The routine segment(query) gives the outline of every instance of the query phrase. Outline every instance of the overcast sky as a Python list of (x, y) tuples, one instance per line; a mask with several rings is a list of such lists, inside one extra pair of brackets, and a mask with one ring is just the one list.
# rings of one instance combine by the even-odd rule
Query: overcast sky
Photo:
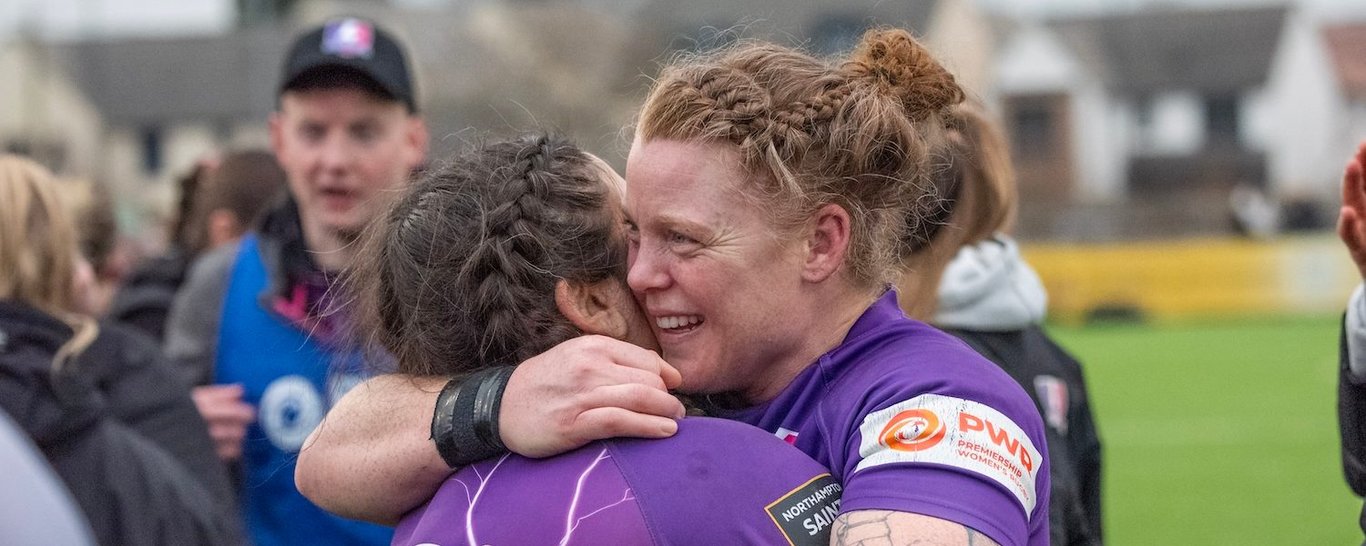
[[(61, 40), (84, 36), (147, 36), (196, 34), (220, 32), (229, 28), (234, 16), (234, 0), (0, 0), (0, 39), (11, 37), (22, 27), (48, 38)], [(980, 5), (1000, 12), (1022, 14), (1083, 13), (1114, 9), (1131, 9), (1158, 4), (1209, 5), (1285, 3), (1274, 0), (977, 0)], [(1289, 0), (1309, 8), (1314, 13), (1327, 13), (1357, 19), (1366, 17), (1366, 0)], [(399, 0), (403, 3), (424, 6), (436, 5), (453, 0)], [(621, 0), (631, 4), (640, 0)]]

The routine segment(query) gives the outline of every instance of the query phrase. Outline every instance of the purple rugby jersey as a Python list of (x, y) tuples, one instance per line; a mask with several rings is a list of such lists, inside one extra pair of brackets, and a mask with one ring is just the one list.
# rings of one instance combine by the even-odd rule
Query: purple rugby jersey
[(1049, 472), (1042, 419), (1028, 395), (1001, 369), (952, 336), (904, 316), (897, 303), (895, 291), (888, 291), (855, 322), (843, 342), (799, 375), (777, 398), (763, 405), (722, 415), (771, 431), (827, 466), (844, 488), (841, 511), (890, 510), (928, 515), (965, 525), (1006, 546), (1048, 544)]
[(663, 440), (618, 439), (595, 442), (577, 450), (551, 458), (533, 459), (509, 455), (468, 466), (446, 480), (434, 498), (399, 522), (392, 545), (482, 546), (559, 545), (706, 545), (729, 544), (828, 546), (831, 524), (839, 510), (841, 487), (828, 471), (805, 454), (764, 431), (742, 423), (694, 416), (681, 421), (677, 435)]

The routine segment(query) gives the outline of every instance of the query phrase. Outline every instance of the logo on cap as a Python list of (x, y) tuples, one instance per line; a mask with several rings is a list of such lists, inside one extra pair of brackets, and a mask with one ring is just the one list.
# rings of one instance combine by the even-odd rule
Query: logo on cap
[(328, 23), (324, 29), (321, 49), (323, 53), (345, 58), (370, 58), (374, 52), (375, 31), (372, 25), (365, 21), (354, 19), (343, 19)]
[(935, 446), (945, 437), (945, 428), (939, 416), (929, 409), (917, 408), (903, 411), (894, 416), (883, 429), (880, 435), (882, 444), (894, 450), (901, 451), (919, 451)]

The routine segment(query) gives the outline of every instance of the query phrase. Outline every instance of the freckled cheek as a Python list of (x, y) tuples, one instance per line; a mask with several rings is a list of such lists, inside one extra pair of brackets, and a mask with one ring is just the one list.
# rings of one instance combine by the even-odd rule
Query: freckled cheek
[(736, 294), (726, 294), (726, 288), (730, 281), (705, 268), (689, 267), (685, 265), (672, 270), (671, 279), (691, 305), (710, 320), (723, 318), (726, 310), (732, 302), (743, 302), (743, 299), (728, 299)]

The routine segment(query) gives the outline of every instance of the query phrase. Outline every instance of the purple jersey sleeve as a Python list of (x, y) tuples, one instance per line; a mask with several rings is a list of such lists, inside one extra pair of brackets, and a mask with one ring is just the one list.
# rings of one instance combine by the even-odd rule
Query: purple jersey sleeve
[(618, 439), (591, 443), (583, 448), (549, 459), (531, 459), (510, 455), (466, 467), (449, 478), (429, 502), (404, 518), (397, 528), (393, 545), (617, 544), (621, 545), (724, 544), (827, 545), (831, 524), (839, 510), (841, 487), (823, 466), (771, 434), (745, 424), (709, 418), (689, 418), (681, 421), (678, 434), (665, 440)]
[(874, 331), (850, 340), (829, 364), (841, 359), (860, 361), (831, 385), (831, 407), (842, 409), (824, 415), (826, 422), (841, 430), (837, 447), (832, 445), (846, 489), (844, 510), (879, 509), (913, 512), (953, 521), (983, 533), (1004, 545), (1047, 544), (1048, 532), (1049, 478), (1042, 420), (1028, 395), (1005, 373), (955, 339), (925, 325), (904, 320), (893, 327)]
[(735, 418), (791, 438), (795, 445), (829, 468), (844, 487), (841, 511), (887, 510), (927, 515), (967, 526), (1006, 546), (1047, 545), (1049, 489), (1048, 461), (1042, 420), (1030, 397), (1007, 374), (953, 337), (903, 316), (891, 292), (872, 306), (854, 325), (842, 343), (801, 374), (772, 402), (736, 413)]

